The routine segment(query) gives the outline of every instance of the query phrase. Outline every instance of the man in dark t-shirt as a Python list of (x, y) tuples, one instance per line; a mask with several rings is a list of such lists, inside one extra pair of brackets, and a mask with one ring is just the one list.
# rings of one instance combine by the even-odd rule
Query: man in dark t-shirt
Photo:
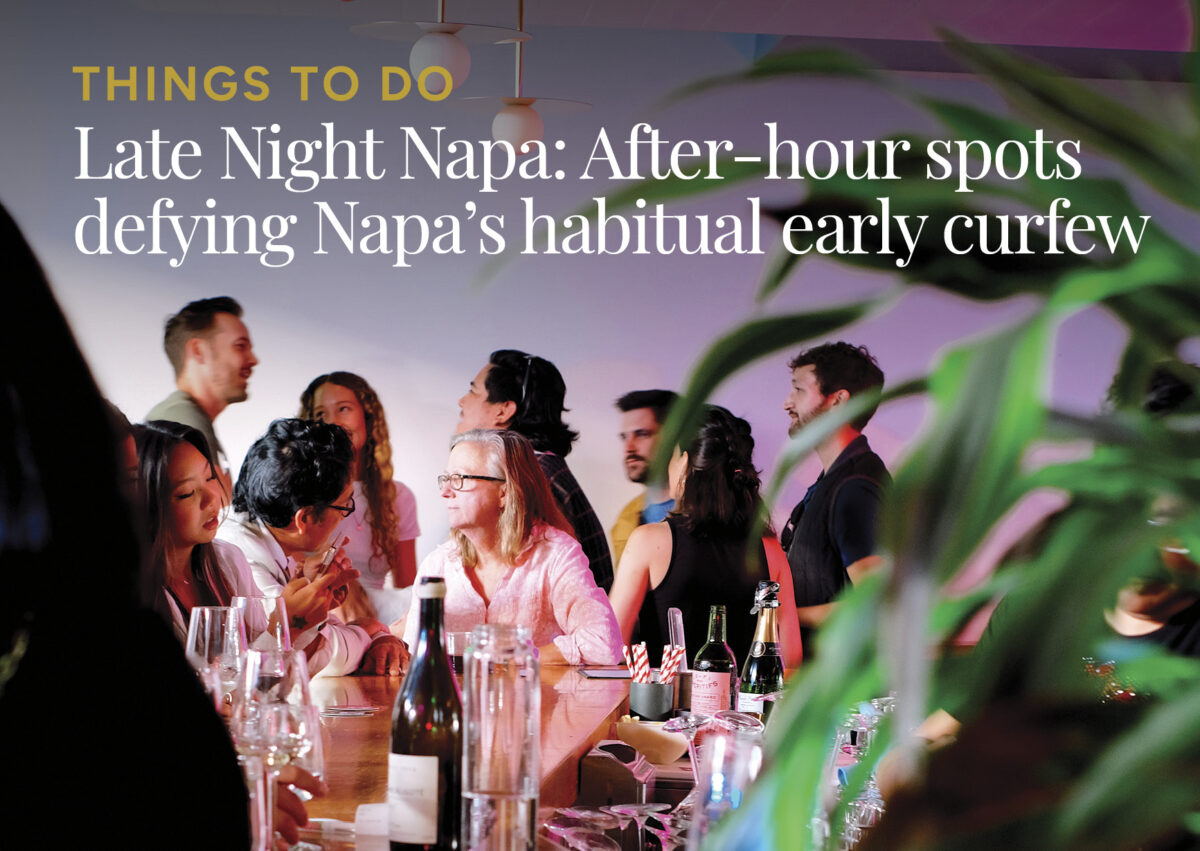
[[(861, 433), (874, 411), (873, 406), (839, 428), (815, 448), (824, 470), (793, 511), (780, 536), (792, 570), (796, 604), (804, 634), (827, 618), (832, 601), (843, 588), (880, 563), (876, 553), (876, 520), (884, 489), (891, 481), (887, 469)], [(783, 405), (790, 418), (789, 434), (795, 435), (806, 425), (848, 403), (856, 396), (881, 389), (885, 377), (867, 348), (838, 341), (803, 351), (788, 364), (792, 371), (791, 390)], [(812, 643), (805, 641), (806, 652)]]

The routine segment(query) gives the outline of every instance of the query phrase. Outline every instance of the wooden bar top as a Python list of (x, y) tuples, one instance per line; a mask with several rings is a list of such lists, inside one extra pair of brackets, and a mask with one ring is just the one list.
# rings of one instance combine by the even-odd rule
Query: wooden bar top
[[(381, 708), (371, 715), (350, 717), (321, 716), (327, 796), (307, 802), (309, 816), (353, 822), (359, 804), (385, 802), (392, 706), (402, 680), (398, 677), (348, 676), (314, 679), (311, 684), (312, 700), (322, 707), (372, 704)], [(579, 761), (596, 742), (609, 737), (612, 724), (628, 711), (629, 680), (589, 679), (571, 666), (546, 666), (541, 669), (541, 805), (558, 807), (572, 804), (577, 794)]]

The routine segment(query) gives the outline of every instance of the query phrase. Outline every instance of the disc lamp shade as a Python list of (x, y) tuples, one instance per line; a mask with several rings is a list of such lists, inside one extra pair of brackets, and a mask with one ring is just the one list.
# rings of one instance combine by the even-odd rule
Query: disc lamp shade
[[(456, 34), (443, 32), (429, 32), (416, 41), (410, 53), (409, 64), (415, 81), (425, 69), (434, 66), (445, 68), (453, 82), (453, 89), (459, 89), (466, 80), (470, 71), (471, 59), (469, 49)], [(441, 94), (446, 86), (442, 74), (429, 74), (426, 79), (426, 87), (431, 94)]]
[(508, 141), (520, 153), (528, 153), (521, 148), (525, 143), (543, 139), (544, 125), (541, 117), (529, 104), (510, 104), (501, 109), (493, 119), (492, 134), (495, 141)]

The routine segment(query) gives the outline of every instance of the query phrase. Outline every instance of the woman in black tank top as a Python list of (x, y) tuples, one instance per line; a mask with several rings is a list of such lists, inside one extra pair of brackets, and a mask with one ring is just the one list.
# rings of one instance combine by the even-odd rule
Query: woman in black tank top
[(709, 406), (700, 432), (684, 452), (677, 451), (668, 470), (669, 486), (677, 506), (665, 522), (644, 525), (634, 530), (621, 559), (610, 598), (627, 644), (637, 623), (653, 661), (669, 641), (667, 610), (673, 606), (682, 609), (688, 653), (693, 655), (705, 641), (709, 606), (726, 605), (728, 642), (740, 663), (746, 657), (753, 637), (755, 617), (750, 614), (758, 581), (769, 578), (781, 583), (780, 625), (785, 665), (798, 666), (802, 654), (789, 570), (774, 535), (763, 539), (747, 559), (747, 541), (756, 516), (762, 510), (759, 475), (752, 462), (753, 440), (749, 424), (719, 406)]

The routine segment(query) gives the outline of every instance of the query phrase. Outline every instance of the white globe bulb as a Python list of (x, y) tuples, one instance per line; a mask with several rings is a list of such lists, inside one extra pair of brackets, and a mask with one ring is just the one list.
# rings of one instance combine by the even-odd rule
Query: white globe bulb
[(520, 153), (529, 153), (521, 148), (527, 142), (541, 140), (544, 130), (543, 118), (530, 106), (518, 104), (505, 106), (494, 118), (492, 128), (493, 138), (497, 141), (508, 141)]
[[(415, 87), (422, 71), (432, 66), (440, 66), (448, 71), (453, 82), (453, 89), (459, 89), (467, 78), (470, 70), (471, 60), (469, 49), (456, 35), (450, 33), (432, 32), (425, 35), (414, 44), (410, 53), (409, 61)], [(441, 94), (445, 87), (444, 77), (439, 73), (432, 73), (426, 77), (426, 89), (432, 94)]]

